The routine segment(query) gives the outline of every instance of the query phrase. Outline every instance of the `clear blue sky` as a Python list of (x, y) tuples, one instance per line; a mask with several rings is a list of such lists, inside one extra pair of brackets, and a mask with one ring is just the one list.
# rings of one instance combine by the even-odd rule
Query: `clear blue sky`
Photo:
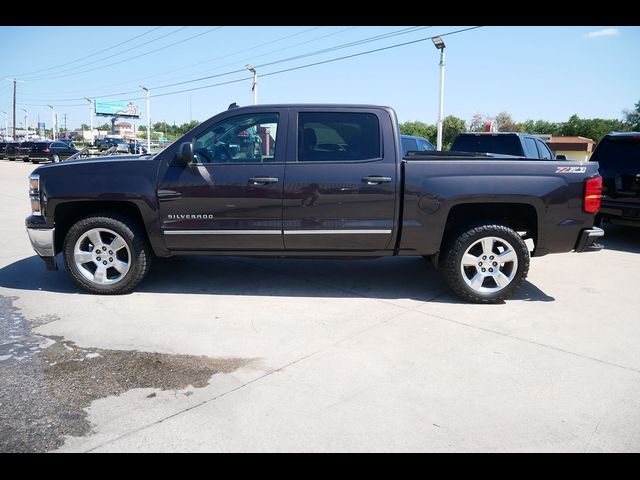
[[(244, 68), (247, 63), (258, 65), (402, 30), (409, 27), (288, 26), (284, 27), (149, 27), (22, 27), (0, 27), (0, 43), (3, 53), (0, 65), (0, 111), (11, 111), (12, 84), (4, 78), (19, 78), (17, 125), (22, 126), (25, 107), (32, 126), (38, 115), (50, 128), (52, 111), (45, 104), (54, 104), (62, 125), (62, 114), (67, 113), (69, 129), (89, 122), (88, 102), (81, 97), (130, 100), (143, 96), (138, 84), (150, 87), (152, 95), (244, 78), (241, 82), (151, 99), (152, 122), (184, 123), (191, 118), (204, 121), (235, 101), (244, 106), (252, 102), (250, 75), (247, 71), (161, 89), (165, 85)], [(469, 120), (476, 111), (489, 115), (508, 110), (516, 120), (537, 119), (563, 121), (576, 112), (581, 117), (620, 118), (623, 108), (631, 108), (640, 98), (640, 27), (568, 27), (486, 27), (445, 37), (446, 51), (445, 113)], [(259, 78), (258, 103), (319, 102), (371, 103), (394, 106), (401, 120), (436, 121), (439, 89), (438, 52), (430, 40), (332, 63)], [(258, 68), (258, 75), (457, 30), (465, 26), (445, 26), (422, 29), (334, 51)], [(133, 100), (141, 106), (143, 117), (135, 124), (146, 124), (145, 100)], [(132, 90), (140, 93), (108, 95)], [(96, 119), (100, 124), (109, 119)]]

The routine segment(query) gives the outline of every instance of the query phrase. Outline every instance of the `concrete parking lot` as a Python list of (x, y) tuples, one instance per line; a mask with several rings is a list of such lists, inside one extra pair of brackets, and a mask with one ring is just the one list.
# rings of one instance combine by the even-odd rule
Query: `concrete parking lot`
[(619, 452), (640, 450), (640, 297), (636, 283), (640, 269), (640, 230), (609, 226), (603, 252), (553, 255), (532, 260), (528, 281), (513, 299), (501, 305), (482, 306), (464, 303), (451, 294), (430, 263), (418, 257), (355, 261), (281, 260), (234, 258), (178, 258), (158, 260), (137, 292), (118, 297), (96, 296), (79, 291), (63, 270), (48, 273), (29, 245), (23, 221), (28, 212), (27, 177), (34, 166), (0, 160), (0, 451), (529, 451)]

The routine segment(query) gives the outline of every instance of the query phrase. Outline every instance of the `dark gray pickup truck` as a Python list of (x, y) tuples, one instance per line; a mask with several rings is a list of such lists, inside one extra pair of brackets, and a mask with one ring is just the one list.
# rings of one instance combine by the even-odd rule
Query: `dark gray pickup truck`
[(55, 255), (61, 252), (68, 272), (81, 287), (93, 293), (116, 294), (130, 291), (147, 275), (153, 256), (192, 255), (232, 255), (284, 257), (340, 257), (423, 256), (433, 259), (451, 288), (460, 296), (473, 302), (494, 303), (507, 298), (523, 283), (529, 269), (530, 252), (524, 240), (531, 239), (535, 247), (530, 255), (600, 249), (594, 241), (604, 233), (593, 225), (600, 200), (601, 182), (597, 164), (547, 161), (429, 152), (409, 152), (402, 157), (398, 124), (393, 108), (365, 105), (264, 105), (230, 109), (209, 119), (158, 154), (82, 159), (38, 167), (30, 177), (31, 214), (25, 221), (33, 247), (51, 270), (56, 268)]

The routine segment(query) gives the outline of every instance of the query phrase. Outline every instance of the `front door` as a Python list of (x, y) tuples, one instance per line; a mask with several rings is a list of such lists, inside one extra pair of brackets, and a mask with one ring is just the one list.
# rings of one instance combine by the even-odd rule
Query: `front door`
[(193, 139), (194, 163), (187, 165), (172, 165), (168, 167), (158, 187), (162, 228), (165, 242), (168, 248), (174, 250), (280, 250), (284, 248), (282, 236), (282, 197), (284, 174), (284, 163), (281, 159), (284, 143), (284, 135), (279, 127), (282, 123), (283, 112), (276, 111), (269, 113), (250, 113), (227, 117), (201, 132)]
[(389, 131), (383, 134), (380, 125), (391, 120), (385, 110), (319, 110), (310, 108), (291, 112), (289, 124), (296, 143), (289, 141), (289, 156), (285, 174), (283, 209), (284, 242), (287, 250), (378, 251), (390, 248), (394, 227), (396, 192), (398, 180), (393, 133)]

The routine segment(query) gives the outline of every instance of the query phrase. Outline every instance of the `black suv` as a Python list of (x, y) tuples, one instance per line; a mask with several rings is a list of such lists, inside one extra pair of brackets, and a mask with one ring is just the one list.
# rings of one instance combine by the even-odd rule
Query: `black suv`
[(123, 139), (119, 138), (107, 137), (97, 142), (97, 147), (99, 151), (103, 151), (107, 150), (113, 146), (117, 147), (115, 152), (128, 153), (129, 149), (129, 145)]
[(589, 161), (599, 162), (599, 171), (603, 179), (602, 203), (597, 217), (606, 222), (640, 227), (640, 132), (632, 132), (622, 133), (612, 132), (604, 137), (598, 144)]
[(12, 161), (17, 160), (15, 159), (19, 157), (19, 154), (20, 142), (9, 142), (6, 147), (5, 150), (5, 156), (8, 160)]

